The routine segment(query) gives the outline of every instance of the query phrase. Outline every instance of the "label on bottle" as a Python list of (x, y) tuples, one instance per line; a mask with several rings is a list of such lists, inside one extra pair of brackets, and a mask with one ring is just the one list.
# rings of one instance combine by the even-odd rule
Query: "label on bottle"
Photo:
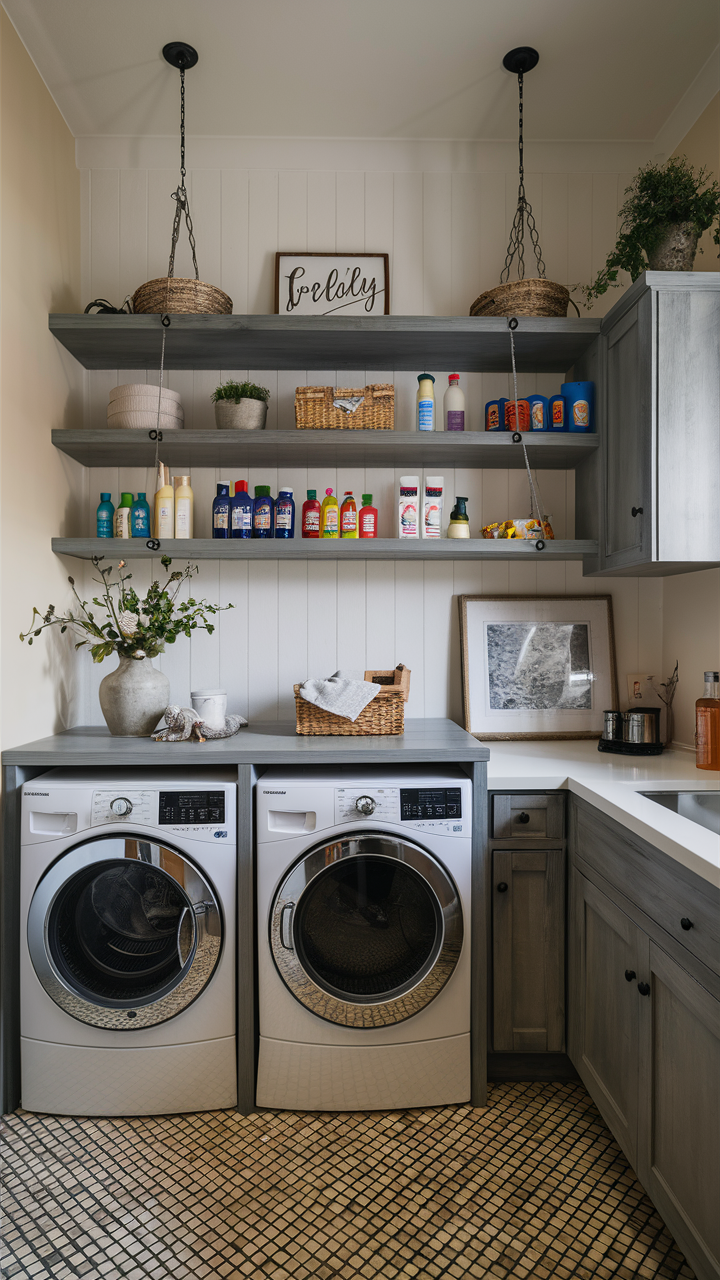
[(436, 500), (426, 498), (424, 513), (424, 530), (426, 538), (440, 538), (441, 534), (441, 504)]
[(585, 428), (589, 428), (589, 405), (587, 400), (577, 400), (573, 405), (573, 420), (575, 425)]
[(400, 509), (400, 528), (399, 537), (418, 537), (418, 507), (416, 498), (406, 499), (401, 500)]
[(434, 428), (434, 412), (435, 404), (434, 399), (422, 399), (418, 401), (418, 430), (432, 431)]
[(560, 429), (564, 427), (565, 423), (564, 401), (560, 398), (556, 398), (552, 404), (552, 421), (553, 427)]
[(715, 706), (696, 706), (696, 764), (698, 768), (715, 769), (720, 768), (720, 704)]
[(317, 508), (312, 510), (306, 511), (303, 517), (303, 534), (319, 533), (320, 527), (320, 512)]
[(543, 430), (545, 425), (544, 418), (544, 407), (542, 401), (533, 401), (531, 408), (531, 425), (533, 430)]
[(97, 538), (111, 538), (114, 536), (113, 531), (113, 518), (108, 514), (102, 513), (97, 516)]
[(228, 529), (229, 525), (228, 518), (228, 505), (223, 505), (225, 506), (216, 507), (213, 516), (213, 527), (216, 529)]
[(325, 510), (323, 525), (323, 536), (333, 535), (337, 535), (338, 531), (338, 508), (333, 506), (328, 506)]
[(129, 520), (130, 514), (130, 508), (126, 507), (120, 507), (116, 509), (114, 519), (114, 536), (118, 538), (130, 538), (130, 524)]
[(290, 530), (292, 526), (292, 507), (290, 503), (285, 501), (281, 502), (277, 501), (275, 512), (276, 513), (275, 524), (276, 529)]
[(175, 535), (176, 538), (191, 538), (191, 499), (187, 498), (176, 498)]
[(376, 537), (376, 521), (375, 512), (367, 508), (361, 510), (359, 518), (360, 524), (360, 535), (368, 537)]
[(499, 410), (499, 405), (495, 402), (489, 402), (486, 406), (486, 414), (485, 425), (486, 431), (494, 431), (500, 429)]
[(530, 406), (527, 400), (519, 399), (517, 403), (518, 415), (519, 421), (517, 427), (515, 424), (515, 416), (516, 408), (514, 400), (508, 400), (505, 406), (505, 419), (506, 429), (513, 431), (526, 431), (530, 429)]
[(249, 507), (232, 506), (232, 529), (242, 531), (250, 531), (252, 527), (252, 512)]
[(342, 534), (354, 534), (357, 529), (357, 513), (356, 509), (344, 506), (341, 513), (341, 530)]
[(269, 531), (271, 526), (271, 511), (268, 502), (261, 505), (256, 505), (254, 513), (254, 530)]
[(131, 536), (136, 537), (150, 537), (148, 513), (144, 508), (135, 508), (131, 510)]
[(465, 414), (464, 410), (448, 410), (447, 415), (447, 431), (464, 431), (465, 419)]

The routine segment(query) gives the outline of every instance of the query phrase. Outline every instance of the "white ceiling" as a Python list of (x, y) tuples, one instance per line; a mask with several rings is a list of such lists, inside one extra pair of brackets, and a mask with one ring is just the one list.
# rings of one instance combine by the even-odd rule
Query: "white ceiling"
[(502, 56), (512, 47), (527, 43), (540, 51), (540, 66), (526, 78), (526, 136), (537, 139), (654, 139), (719, 41), (719, 0), (443, 0), (5, 0), (3, 4), (75, 135), (176, 135), (178, 126), (178, 73), (160, 57), (163, 43), (183, 39), (198, 48), (200, 64), (188, 74), (188, 132), (194, 135), (304, 137), (510, 138), (516, 133), (517, 81), (502, 69)]

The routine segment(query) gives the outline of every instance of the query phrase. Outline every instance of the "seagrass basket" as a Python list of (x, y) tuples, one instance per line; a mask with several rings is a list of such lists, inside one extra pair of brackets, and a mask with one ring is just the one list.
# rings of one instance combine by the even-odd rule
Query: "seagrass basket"
[(470, 309), (470, 316), (515, 316), (566, 317), (570, 297), (568, 288), (539, 277), (519, 280), (502, 284), (482, 294), (475, 300)]
[(134, 294), (132, 300), (134, 313), (144, 313), (231, 314), (233, 307), (232, 299), (221, 290), (202, 281), (191, 278), (161, 277), (147, 282), (139, 287)]
[[(394, 384), (371, 384), (363, 388), (334, 388), (330, 386), (313, 386), (297, 387), (295, 397), (296, 428), (301, 429), (375, 429), (394, 430)], [(363, 401), (353, 413), (333, 405), (336, 399), (363, 396)]]
[(302, 735), (338, 736), (399, 735), (404, 732), (405, 693), (401, 685), (384, 686), (371, 702), (366, 706), (354, 722), (324, 710), (302, 698), (299, 684), (294, 684), (296, 710), (296, 733)]

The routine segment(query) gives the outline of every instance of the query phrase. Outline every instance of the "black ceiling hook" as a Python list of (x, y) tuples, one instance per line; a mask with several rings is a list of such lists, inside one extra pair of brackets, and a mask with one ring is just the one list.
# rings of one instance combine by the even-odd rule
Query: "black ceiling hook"
[(189, 69), (197, 64), (199, 55), (193, 46), (181, 41), (174, 41), (165, 45), (162, 50), (163, 56), (169, 64), (182, 71)]

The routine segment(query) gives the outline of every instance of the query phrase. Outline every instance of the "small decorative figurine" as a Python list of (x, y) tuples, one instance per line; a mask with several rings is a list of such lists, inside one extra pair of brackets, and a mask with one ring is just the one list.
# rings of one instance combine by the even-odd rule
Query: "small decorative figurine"
[(208, 739), (220, 739), (233, 736), (248, 723), (242, 715), (227, 715), (223, 729), (209, 728), (193, 709), (170, 705), (166, 709), (164, 718), (167, 728), (155, 731), (150, 736), (157, 741), (185, 741), (193, 739), (202, 743)]

